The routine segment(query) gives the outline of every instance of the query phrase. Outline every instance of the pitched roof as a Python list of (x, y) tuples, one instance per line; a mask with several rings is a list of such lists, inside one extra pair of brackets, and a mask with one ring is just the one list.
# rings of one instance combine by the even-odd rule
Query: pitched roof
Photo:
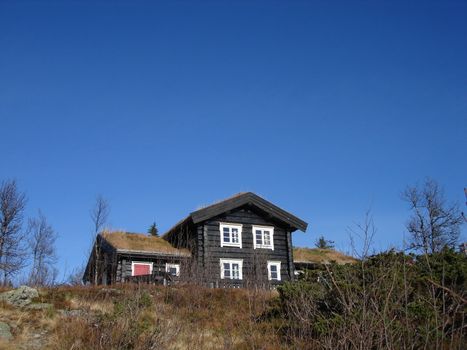
[(167, 241), (159, 237), (149, 236), (144, 234), (130, 233), (119, 231), (104, 231), (99, 235), (109, 244), (119, 252), (126, 253), (157, 254), (156, 255), (187, 256), (191, 256), (190, 252), (186, 249), (178, 249), (174, 247)]
[(242, 206), (246, 204), (252, 205), (267, 213), (273, 217), (287, 224), (293, 228), (305, 232), (308, 224), (304, 221), (257, 195), (251, 192), (242, 192), (208, 206), (205, 207), (192, 212), (164, 234), (164, 236), (170, 233), (176, 229), (181, 225), (187, 222), (191, 221), (196, 224), (226, 212)]
[(293, 255), (294, 263), (317, 264), (327, 264), (332, 262), (336, 262), (338, 264), (343, 264), (354, 263), (358, 260), (350, 256), (344, 254), (338, 251), (331, 249), (309, 248), (302, 247), (300, 248), (293, 248)]

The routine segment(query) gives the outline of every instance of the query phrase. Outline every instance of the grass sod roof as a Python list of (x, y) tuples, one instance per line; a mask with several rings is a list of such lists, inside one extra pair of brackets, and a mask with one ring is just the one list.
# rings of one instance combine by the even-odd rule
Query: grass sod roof
[(338, 264), (343, 264), (354, 263), (358, 260), (350, 256), (344, 254), (338, 251), (331, 249), (309, 248), (302, 247), (300, 248), (294, 248), (293, 253), (294, 263), (326, 264), (333, 262), (335, 262)]
[(179, 249), (174, 247), (167, 241), (159, 237), (149, 236), (146, 234), (131, 233), (120, 231), (105, 231), (100, 234), (109, 244), (119, 251), (125, 251), (139, 253), (143, 253), (180, 256), (191, 256), (190, 252), (186, 249)]

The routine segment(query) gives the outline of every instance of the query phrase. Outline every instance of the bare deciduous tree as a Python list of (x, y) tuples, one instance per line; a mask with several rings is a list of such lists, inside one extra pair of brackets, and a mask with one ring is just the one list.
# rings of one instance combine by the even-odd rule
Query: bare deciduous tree
[(90, 215), (93, 225), (93, 240), (95, 243), (93, 247), (93, 254), (95, 261), (93, 275), (94, 273), (94, 284), (98, 284), (100, 272), (100, 246), (97, 241), (97, 234), (103, 230), (107, 222), (110, 211), (110, 207), (109, 203), (102, 195), (98, 195), (96, 198), (95, 204), (90, 213)]
[(93, 225), (94, 231), (94, 235), (100, 232), (104, 227), (107, 222), (110, 211), (110, 207), (109, 203), (102, 195), (98, 195), (95, 200), (95, 204), (90, 213), (90, 215)]
[(28, 242), (32, 257), (32, 266), (28, 281), (30, 285), (36, 285), (40, 286), (49, 285), (54, 284), (57, 273), (57, 271), (54, 266), (57, 260), (55, 248), (55, 243), (57, 235), (53, 228), (47, 221), (46, 217), (39, 211), (38, 218), (29, 219), (28, 232)]
[(445, 246), (454, 247), (458, 240), (460, 233), (460, 226), (463, 222), (463, 218), (457, 203), (447, 203), (444, 197), (443, 191), (440, 187), (437, 182), (431, 179), (427, 179), (422, 187), (416, 186), (407, 187), (402, 194), (402, 198), (410, 204), (412, 215), (406, 225), (407, 230), (411, 235), (411, 243), (410, 248), (422, 251), (426, 254), (438, 252)]
[[(373, 244), (373, 241), (377, 231), (376, 227), (374, 223), (372, 212), (371, 208), (366, 211), (363, 223), (354, 223), (354, 225), (347, 228), (347, 231), (349, 235), (353, 255), (357, 257), (360, 261), (365, 261), (368, 257)], [(363, 244), (360, 248), (356, 246), (355, 238)]]
[(9, 278), (25, 266), (25, 251), (22, 228), (23, 218), (23, 214), (26, 203), (26, 198), (25, 194), (18, 191), (15, 180), (8, 180), (2, 182), (0, 186), (0, 267), (2, 282), (4, 284), (8, 283)]

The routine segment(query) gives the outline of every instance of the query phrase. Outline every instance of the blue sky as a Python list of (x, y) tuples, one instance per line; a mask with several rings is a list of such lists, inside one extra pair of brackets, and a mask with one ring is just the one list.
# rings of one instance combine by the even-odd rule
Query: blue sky
[(346, 227), (361, 219), (371, 205), (378, 232), (374, 243), (377, 249), (401, 245), (408, 210), (399, 193), (407, 186), (430, 176), (444, 186), (447, 198), (464, 203), (463, 187), (467, 186), (467, 1), (459, 1), (109, 1), (2, 1), (0, 7), (0, 179), (15, 178), (29, 198), (27, 215), (34, 215), (40, 207), (60, 236), (57, 243), (62, 275), (85, 260), (90, 240), (89, 210), (98, 192), (108, 198), (112, 206), (111, 227), (144, 233), (155, 219), (162, 232), (195, 208), (242, 191), (253, 191), (309, 222), (309, 231), (293, 235), (294, 245), (310, 245), (322, 233), (344, 251), (350, 250)]

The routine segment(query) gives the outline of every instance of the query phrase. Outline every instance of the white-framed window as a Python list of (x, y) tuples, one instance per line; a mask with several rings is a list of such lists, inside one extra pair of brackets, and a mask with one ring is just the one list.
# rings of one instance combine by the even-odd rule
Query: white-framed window
[(166, 272), (173, 276), (179, 276), (180, 274), (180, 264), (178, 264), (166, 263)]
[(221, 277), (221, 279), (233, 279), (242, 280), (243, 278), (243, 260), (241, 259), (220, 259)]
[(153, 268), (153, 264), (152, 262), (142, 261), (132, 261), (131, 270), (131, 275), (134, 276), (145, 275), (152, 274)]
[(237, 247), (242, 248), (242, 224), (220, 223), (220, 237), (221, 247), (227, 246), (232, 247)]
[(274, 227), (266, 226), (253, 226), (252, 228), (254, 248), (255, 249), (261, 248), (274, 250), (274, 243), (273, 239), (274, 233)]
[(273, 280), (280, 281), (281, 279), (281, 262), (277, 261), (268, 261), (267, 265), (268, 269), (268, 278), (269, 280)]

